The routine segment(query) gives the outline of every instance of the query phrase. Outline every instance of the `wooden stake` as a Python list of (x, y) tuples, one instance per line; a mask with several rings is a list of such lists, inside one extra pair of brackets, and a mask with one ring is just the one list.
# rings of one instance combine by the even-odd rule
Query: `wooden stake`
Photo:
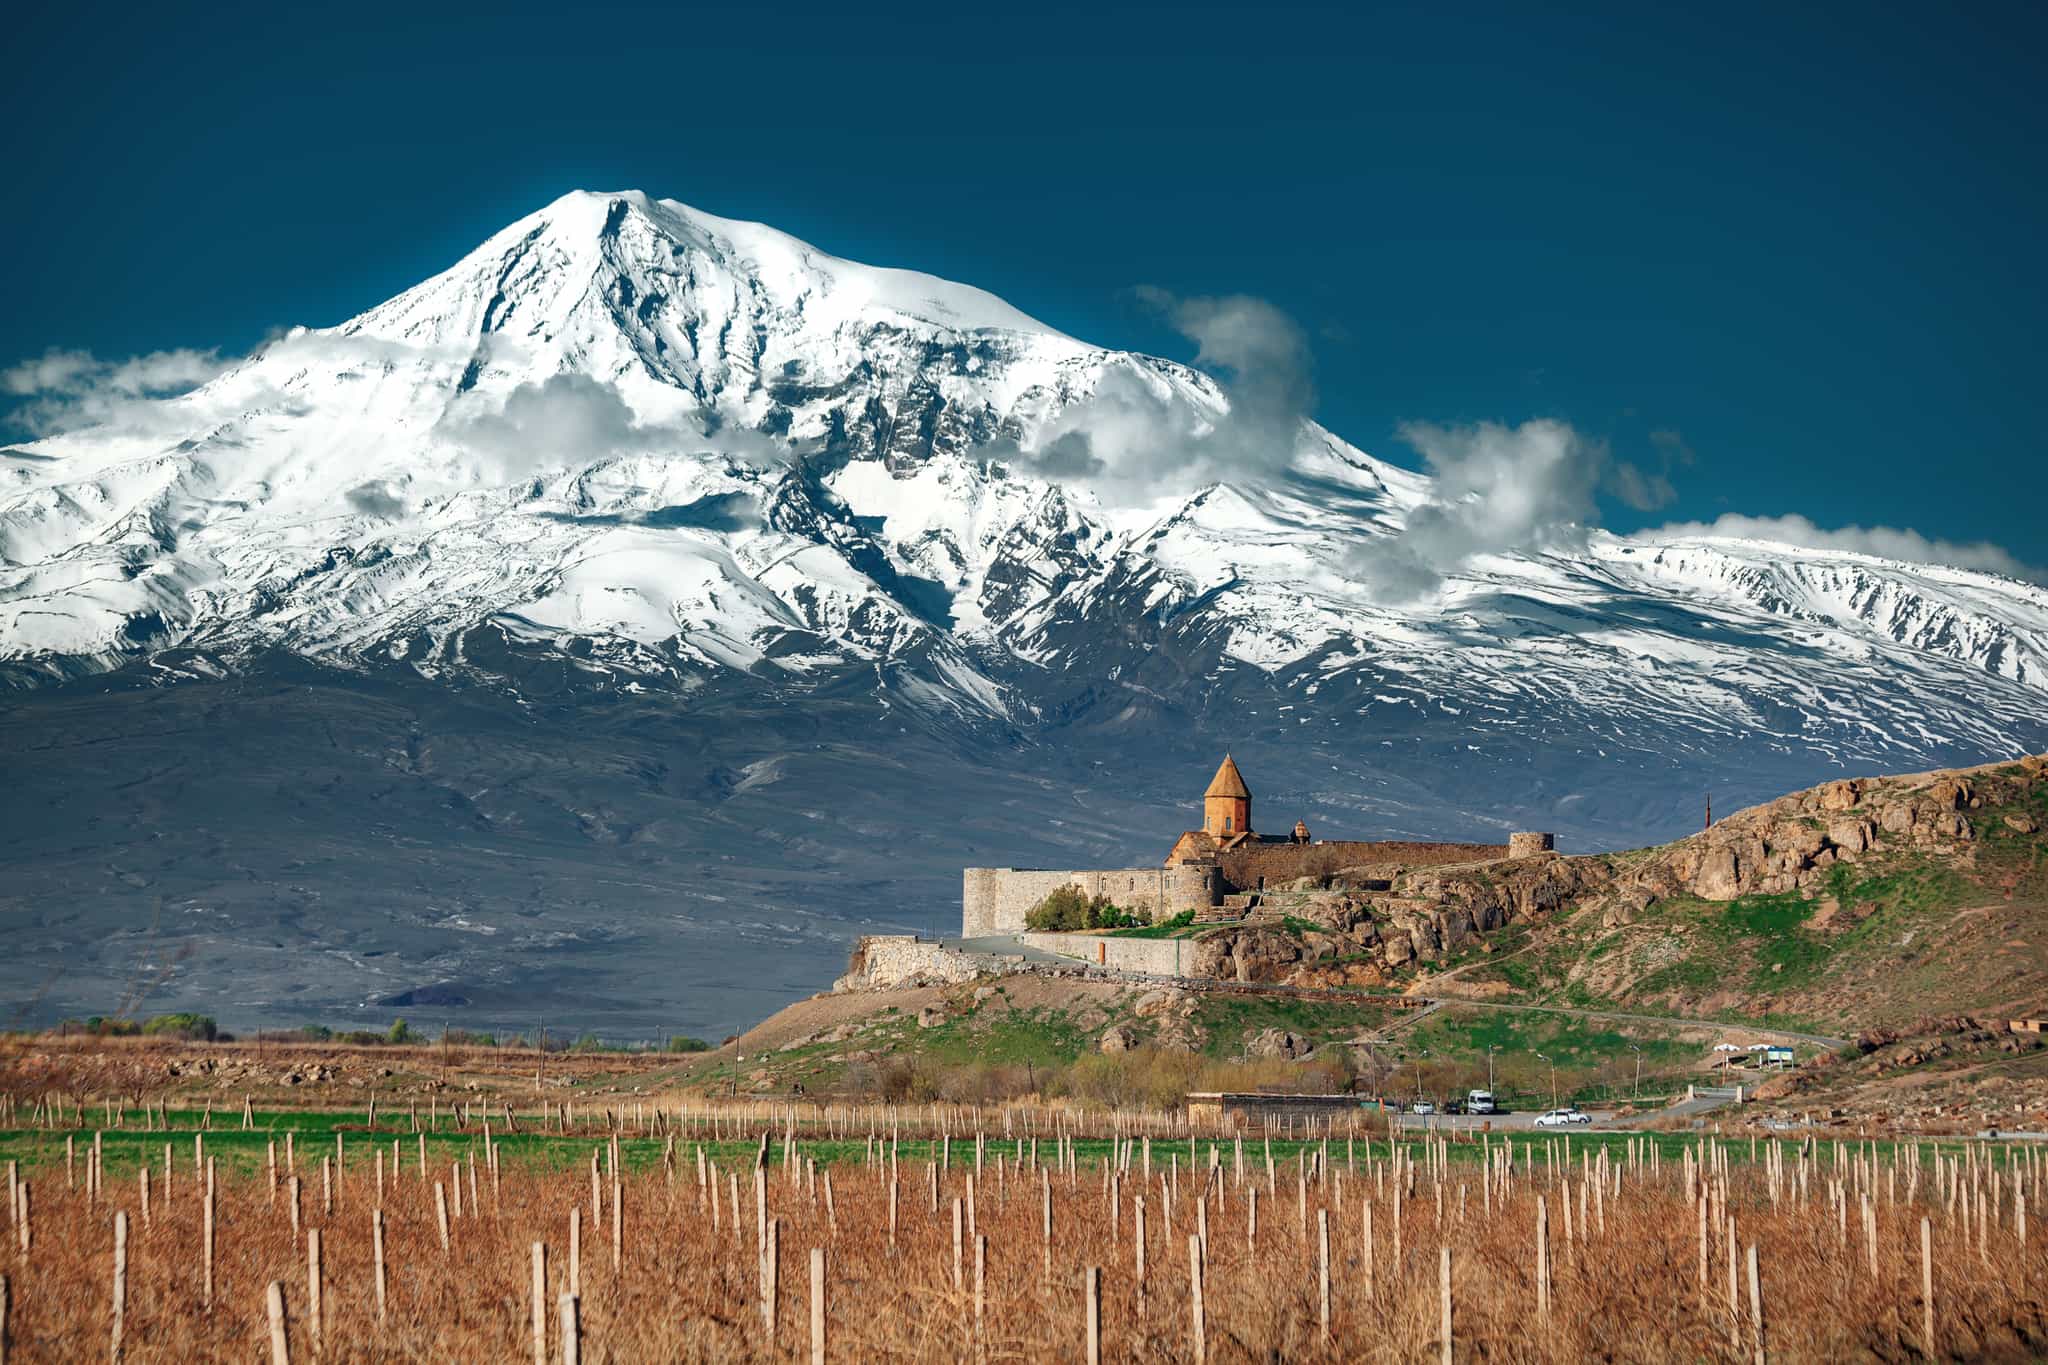
[(384, 1216), (381, 1209), (374, 1209), (372, 1219), (373, 1243), (373, 1269), (374, 1291), (377, 1319), (380, 1325), (385, 1321), (387, 1308), (386, 1297), (386, 1277), (384, 1235)]
[(1085, 1277), (1085, 1327), (1086, 1365), (1101, 1365), (1101, 1281), (1102, 1271), (1100, 1267), (1088, 1267)]
[(435, 1181), (436, 1217), (440, 1244), (444, 1254), (450, 1250), (449, 1211), (446, 1188), (443, 1182)]
[(547, 1296), (546, 1251), (544, 1242), (534, 1241), (531, 1247), (532, 1302), (531, 1311), (532, 1344), (534, 1365), (547, 1365), (546, 1338), (546, 1308)]
[(1439, 1358), (1442, 1365), (1451, 1365), (1453, 1357), (1452, 1315), (1452, 1252), (1446, 1245), (1440, 1252), (1440, 1329), (1441, 1341)]
[(1328, 1209), (1318, 1209), (1317, 1214), (1319, 1253), (1319, 1316), (1321, 1337), (1326, 1345), (1331, 1341), (1331, 1292), (1329, 1214)]
[(1935, 1316), (1931, 1246), (1931, 1220), (1923, 1215), (1920, 1225), (1920, 1237), (1922, 1272), (1923, 1321), (1923, 1342), (1924, 1350), (1929, 1359), (1936, 1359)]
[(827, 1314), (825, 1264), (825, 1251), (821, 1248), (813, 1248), (810, 1253), (810, 1316), (812, 1365), (825, 1365), (827, 1354)]
[(112, 1318), (110, 1358), (117, 1365), (122, 1358), (127, 1284), (127, 1256), (128, 1222), (125, 1211), (116, 1211), (114, 1222), (112, 1305)]
[(572, 1293), (564, 1293), (559, 1300), (559, 1315), (563, 1365), (580, 1365), (580, 1338), (579, 1297)]
[(308, 1301), (307, 1316), (308, 1332), (312, 1351), (317, 1355), (321, 1349), (323, 1316), (321, 1234), (320, 1228), (308, 1229), (306, 1236), (307, 1250)]
[(1201, 1365), (1206, 1359), (1206, 1328), (1203, 1293), (1203, 1263), (1199, 1237), (1191, 1234), (1188, 1239), (1191, 1309), (1192, 1356), (1197, 1365)]
[(272, 1365), (289, 1365), (290, 1360), (283, 1284), (279, 1281), (273, 1281), (268, 1284), (266, 1295)]
[(1753, 1355), (1754, 1365), (1764, 1365), (1766, 1356), (1765, 1351), (1763, 1305), (1761, 1299), (1758, 1248), (1752, 1243), (1746, 1250), (1746, 1265), (1753, 1344)]

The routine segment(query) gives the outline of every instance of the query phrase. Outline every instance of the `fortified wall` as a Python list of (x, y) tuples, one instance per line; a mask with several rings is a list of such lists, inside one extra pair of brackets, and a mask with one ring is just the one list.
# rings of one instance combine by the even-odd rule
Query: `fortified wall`
[[(1305, 877), (1319, 879), (1347, 869), (1383, 867), (1414, 869), (1532, 857), (1552, 850), (1553, 836), (1542, 833), (1514, 833), (1507, 844), (1453, 842), (1314, 840), (1305, 822), (1297, 819), (1290, 833), (1269, 836), (1253, 830), (1251, 793), (1234, 761), (1227, 755), (1203, 797), (1203, 827), (1180, 834), (1161, 866), (1100, 870), (967, 868), (963, 877), (962, 936), (970, 938), (1022, 934), (1027, 913), (1053, 891), (1074, 885), (1087, 895), (1104, 897), (1122, 909), (1149, 913), (1156, 922), (1190, 910), (1200, 912), (1225, 905), (1227, 896), (1248, 898)], [(1246, 900), (1233, 900), (1228, 903), (1241, 913)]]
[(1217, 867), (1185, 865), (1099, 870), (1066, 870), (999, 868), (966, 868), (963, 876), (962, 937), (972, 938), (1023, 933), (1026, 913), (1053, 891), (1072, 884), (1089, 896), (1102, 895), (1123, 909), (1148, 911), (1155, 920), (1169, 918), (1187, 909), (1203, 909), (1220, 903), (1222, 891)]
[(1303, 844), (1281, 843), (1258, 843), (1216, 853), (1215, 860), (1224, 880), (1233, 891), (1258, 891), (1302, 877), (1323, 877), (1344, 869), (1377, 866), (1423, 867), (1496, 860), (1512, 856), (1509, 845), (1443, 842), (1384, 841), (1326, 841)]

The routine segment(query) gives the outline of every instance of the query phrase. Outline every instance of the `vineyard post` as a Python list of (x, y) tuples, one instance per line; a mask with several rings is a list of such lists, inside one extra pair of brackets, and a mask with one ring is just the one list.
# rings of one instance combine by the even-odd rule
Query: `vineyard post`
[(772, 1349), (776, 1335), (779, 1300), (779, 1245), (780, 1219), (772, 1219), (768, 1222), (761, 1264), (760, 1290), (761, 1294), (761, 1313), (769, 1344)]
[(6, 1365), (9, 1341), (11, 1303), (9, 1282), (5, 1275), (0, 1275), (0, 1365)]
[(127, 1256), (128, 1222), (125, 1211), (117, 1211), (113, 1223), (112, 1319), (110, 1357), (117, 1365), (122, 1357), (127, 1281)]
[(1452, 1317), (1452, 1253), (1447, 1245), (1440, 1250), (1440, 1333), (1441, 1337), (1440, 1356), (1441, 1365), (1451, 1365), (1453, 1356)]
[(573, 1293), (564, 1293), (559, 1300), (559, 1315), (563, 1365), (580, 1365), (580, 1341), (579, 1296)]
[(812, 1365), (825, 1365), (827, 1354), (826, 1254), (822, 1248), (813, 1248), (810, 1253), (810, 1305), (811, 1359)]
[(1537, 1295), (1539, 1316), (1547, 1321), (1550, 1309), (1549, 1235), (1547, 1201), (1543, 1194), (1537, 1196), (1537, 1254), (1536, 1261)]
[(307, 1323), (312, 1351), (317, 1355), (321, 1347), (323, 1318), (321, 1232), (318, 1228), (308, 1229), (306, 1237), (308, 1292)]
[(534, 1241), (531, 1247), (531, 1328), (534, 1365), (547, 1365), (546, 1340), (546, 1304), (547, 1298), (546, 1249), (543, 1241)]
[(1374, 1233), (1374, 1215), (1373, 1202), (1369, 1197), (1362, 1201), (1363, 1270), (1365, 1294), (1369, 1302), (1375, 1298), (1374, 1283), (1375, 1256)]
[(384, 1215), (380, 1208), (373, 1210), (372, 1225), (373, 1239), (373, 1283), (377, 1320), (381, 1326), (386, 1316), (386, 1278), (384, 1244)]
[[(202, 1232), (203, 1254), (202, 1305), (209, 1310), (213, 1299), (214, 1283), (215, 1223), (214, 1194), (210, 1180), (202, 1196), (203, 1222)], [(281, 1296), (278, 1309), (281, 1315)], [(280, 1297), (282, 1292), (280, 1284), (278, 1290)]]
[(1923, 1345), (1929, 1359), (1936, 1359), (1935, 1344), (1935, 1310), (1933, 1292), (1933, 1276), (1931, 1246), (1931, 1223), (1929, 1217), (1923, 1216), (1920, 1225), (1923, 1313)]
[(446, 1254), (450, 1248), (449, 1211), (445, 1182), (435, 1181), (435, 1195), (437, 1226), (441, 1249)]
[(1746, 1265), (1754, 1355), (1754, 1365), (1764, 1365), (1766, 1356), (1765, 1345), (1763, 1308), (1760, 1291), (1760, 1280), (1758, 1248), (1752, 1243), (1746, 1250)]
[(290, 1360), (283, 1283), (275, 1280), (268, 1284), (266, 1295), (272, 1365), (289, 1365)]
[[(1085, 1277), (1085, 1323), (1086, 1365), (1101, 1365), (1101, 1321), (1100, 1304), (1102, 1271), (1100, 1267), (1088, 1267)], [(0, 1281), (0, 1296), (4, 1296), (4, 1281)]]
[(570, 1294), (580, 1297), (581, 1289), (581, 1239), (580, 1235), (581, 1207), (571, 1206), (570, 1217), (568, 1278)]
[(1190, 1305), (1193, 1357), (1197, 1365), (1201, 1365), (1206, 1359), (1206, 1328), (1203, 1289), (1203, 1263), (1199, 1238), (1191, 1234), (1188, 1240), (1191, 1295)]
[(1323, 1324), (1323, 1345), (1329, 1345), (1329, 1209), (1318, 1209), (1315, 1213), (1315, 1239), (1317, 1243), (1317, 1303)]
[(301, 1182), (298, 1176), (294, 1175), (289, 1178), (288, 1189), (290, 1220), (294, 1242), (298, 1239), (301, 1232)]
[(986, 1257), (988, 1241), (985, 1234), (976, 1234), (975, 1243), (974, 1329), (977, 1358), (985, 1358), (984, 1327), (986, 1304)]

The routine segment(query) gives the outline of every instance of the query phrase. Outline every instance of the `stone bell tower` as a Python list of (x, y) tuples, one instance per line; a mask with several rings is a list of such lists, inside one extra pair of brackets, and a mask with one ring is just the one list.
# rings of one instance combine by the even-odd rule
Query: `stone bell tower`
[(1204, 831), (1219, 840), (1251, 832), (1251, 794), (1232, 758), (1227, 754), (1204, 795)]

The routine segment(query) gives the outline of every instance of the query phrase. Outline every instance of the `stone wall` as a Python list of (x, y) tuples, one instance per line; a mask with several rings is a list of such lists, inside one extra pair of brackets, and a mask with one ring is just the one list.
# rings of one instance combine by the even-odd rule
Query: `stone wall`
[(962, 936), (972, 938), (1024, 932), (1026, 913), (1055, 889), (1076, 884), (1089, 896), (1103, 895), (1123, 909), (1149, 911), (1156, 921), (1192, 908), (1204, 908), (1217, 903), (1220, 897), (1215, 869), (1197, 866), (1083, 870), (968, 868), (963, 873)]
[(1077, 959), (1114, 970), (1173, 976), (1190, 974), (1195, 960), (1195, 943), (1185, 939), (1139, 939), (1081, 933), (1049, 933), (1029, 932), (1021, 936), (1028, 947)]
[(935, 984), (955, 984), (975, 979), (978, 975), (1018, 970), (1025, 960), (1019, 955), (969, 954), (911, 935), (865, 936), (858, 940), (850, 958), (847, 972), (834, 983), (834, 992), (888, 989), (912, 981)]
[(1509, 856), (1508, 845), (1399, 841), (1325, 841), (1307, 844), (1256, 844), (1216, 855), (1224, 880), (1239, 891), (1257, 891), (1263, 886), (1276, 887), (1301, 877), (1322, 877), (1346, 868), (1394, 864), (1409, 868), (1495, 860)]

